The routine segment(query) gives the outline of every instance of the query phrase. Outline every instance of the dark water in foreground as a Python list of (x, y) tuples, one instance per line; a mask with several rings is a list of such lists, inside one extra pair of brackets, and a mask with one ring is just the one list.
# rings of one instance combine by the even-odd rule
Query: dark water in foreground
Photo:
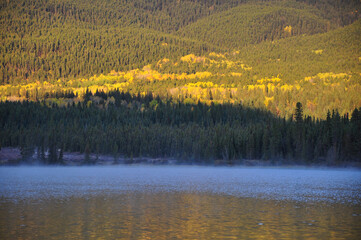
[(361, 171), (351, 170), (275, 169), (196, 167), (120, 166), (110, 167), (0, 167), (0, 239), (251, 239), (360, 239), (361, 233)]

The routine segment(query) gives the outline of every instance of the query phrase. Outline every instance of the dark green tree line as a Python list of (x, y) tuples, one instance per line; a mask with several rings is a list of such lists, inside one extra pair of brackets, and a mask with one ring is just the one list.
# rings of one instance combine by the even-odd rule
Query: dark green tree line
[(201, 162), (212, 163), (216, 160), (223, 159), (231, 162), (238, 159), (258, 159), (289, 162), (336, 164), (344, 162), (361, 161), (361, 109), (355, 109), (351, 116), (340, 116), (337, 111), (333, 111), (326, 120), (317, 120), (302, 116), (302, 105), (295, 110), (295, 119), (276, 118), (268, 112), (244, 107), (240, 105), (226, 105), (185, 104), (151, 96), (142, 97), (114, 91), (104, 96), (116, 98), (114, 104), (102, 109), (95, 104), (89, 105), (78, 103), (67, 107), (47, 106), (42, 102), (4, 102), (0, 104), (0, 143), (2, 147), (19, 147), (22, 151), (24, 159), (31, 159), (37, 151), (37, 159), (49, 164), (61, 163), (64, 152), (82, 152), (87, 160), (90, 153), (106, 154), (118, 157), (172, 157), (188, 162)]

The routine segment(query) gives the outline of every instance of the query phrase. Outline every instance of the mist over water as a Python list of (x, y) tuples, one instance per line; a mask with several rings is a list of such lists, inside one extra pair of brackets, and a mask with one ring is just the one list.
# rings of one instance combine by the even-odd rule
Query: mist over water
[(306, 169), (250, 168), (213, 167), (183, 166), (117, 166), (114, 167), (0, 167), (0, 195), (4, 198), (13, 199), (32, 198), (65, 197), (73, 195), (82, 196), (100, 194), (108, 194), (123, 193), (131, 191), (150, 192), (194, 192), (216, 194), (225, 194), (240, 197), (255, 197), (278, 200), (315, 201), (324, 201), (359, 204), (361, 200), (361, 172), (356, 170), (331, 169)]
[(357, 170), (337, 169), (257, 168), (225, 167), (171, 166), (131, 166), (83, 167), (0, 167), (0, 235), (10, 239), (20, 236), (25, 239), (41, 238), (70, 239), (88, 239), (102, 237), (130, 239), (167, 239), (172, 238), (179, 239), (194, 238), (198, 239), (225, 238), (305, 238), (314, 237), (320, 239), (341, 238), (356, 239), (361, 230), (361, 172)]

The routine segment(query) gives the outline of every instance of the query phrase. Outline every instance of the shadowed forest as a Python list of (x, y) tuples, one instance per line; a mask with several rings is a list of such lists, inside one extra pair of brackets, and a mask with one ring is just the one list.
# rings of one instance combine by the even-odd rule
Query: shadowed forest
[[(49, 164), (61, 164), (63, 152), (82, 152), (86, 163), (90, 164), (90, 153), (112, 155), (116, 163), (117, 158), (153, 157), (174, 158), (187, 163), (195, 162), (212, 164), (219, 160), (223, 160), (230, 164), (235, 160), (254, 159), (269, 160), (274, 163), (339, 164), (361, 160), (361, 108), (354, 110), (351, 116), (342, 116), (337, 112), (328, 113), (325, 120), (316, 120), (308, 116), (304, 117), (302, 104), (298, 103), (292, 118), (287, 119), (276, 117), (269, 112), (231, 104), (215, 104), (207, 105), (200, 102), (196, 104), (186, 104), (170, 99), (163, 101), (159, 97), (153, 98), (152, 94), (142, 97), (116, 91), (107, 93), (99, 92), (94, 96), (88, 91), (85, 98), (99, 97), (104, 103), (110, 98), (115, 99), (105, 108), (100, 105), (80, 103), (59, 107), (55, 104), (50, 107), (43, 102), (10, 102), (0, 103), (1, 123), (1, 146), (20, 146), (24, 162), (40, 161)], [(31, 157), (36, 153), (36, 160)]]

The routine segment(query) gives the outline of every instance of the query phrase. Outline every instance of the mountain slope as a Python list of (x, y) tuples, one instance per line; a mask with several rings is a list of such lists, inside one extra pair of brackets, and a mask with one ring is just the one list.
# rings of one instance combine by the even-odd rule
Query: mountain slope
[(199, 54), (216, 49), (198, 41), (186, 39), (160, 32), (155, 30), (136, 27), (126, 27), (122, 28), (110, 27), (99, 27), (90, 28), (66, 23), (59, 26), (55, 25), (49, 28), (40, 28), (31, 32), (22, 37), (14, 33), (2, 32), (2, 42), (0, 60), (0, 83), (17, 83), (25, 80), (30, 81), (38, 80), (43, 81), (51, 81), (66, 78), (83, 77), (101, 73), (107, 73), (113, 70), (117, 71), (130, 69), (143, 66), (163, 57), (178, 57), (192, 52)]
[(291, 81), (314, 75), (321, 72), (361, 72), (361, 38), (361, 19), (351, 25), (325, 33), (311, 36), (299, 36), (272, 42), (267, 42), (248, 48), (243, 48), (240, 52), (240, 57), (253, 67), (254, 74), (261, 76), (267, 76), (280, 74), (285, 79)]
[(296, 35), (307, 34), (309, 35), (328, 31), (330, 28), (334, 27), (331, 22), (320, 17), (321, 12), (304, 4), (289, 1), (287, 2), (277, 2), (253, 4), (244, 4), (226, 11), (204, 18), (178, 31), (179, 36), (193, 38), (219, 46), (223, 47), (227, 47), (231, 49), (244, 47), (246, 45), (258, 43), (264, 41), (271, 41), (277, 39), (289, 37)]
[(339, 10), (345, 16), (354, 12), (346, 13), (358, 5), (348, 4), (344, 8), (341, 0), (333, 6), (329, 0), (320, 0), (324, 5), (305, 0), (308, 4), (292, 0), (245, 3), (241, 1), (188, 0), (184, 1), (148, 0), (121, 1), (79, 0), (17, 0), (0, 3), (0, 96), (1, 100), (41, 100), (50, 98), (61, 104), (83, 101), (87, 89), (94, 94), (98, 91), (110, 92), (115, 90), (144, 95), (151, 92), (164, 98), (170, 97), (189, 103), (200, 101), (208, 103), (232, 103), (267, 109), (280, 116), (291, 116), (298, 101), (305, 105), (305, 113), (317, 117), (325, 117), (328, 109), (339, 109), (342, 114), (348, 113), (361, 104), (359, 95), (361, 83), (361, 65), (360, 19), (348, 27), (338, 28), (343, 23), (354, 18), (347, 18), (339, 23), (332, 22), (339, 16), (326, 16), (325, 12), (330, 9)]
[[(311, 34), (325, 31), (330, 28), (341, 25), (344, 21), (336, 24), (329, 24), (331, 17), (325, 20), (325, 12), (336, 10), (346, 15), (355, 6), (341, 2), (332, 7), (327, 0), (320, 0), (324, 5), (315, 5), (320, 9), (307, 5), (290, 0), (280, 1), (263, 1), (256, 5), (257, 0), (152, 0), (106, 0), (13, 0), (15, 1), (0, 1), (0, 84), (34, 81), (56, 81), (62, 78), (68, 79), (73, 78), (88, 77), (96, 74), (127, 70), (140, 67), (150, 63), (154, 63), (163, 58), (176, 58), (191, 53), (199, 55), (260, 42), (265, 40), (282, 38), (305, 33)], [(356, 9), (351, 18), (345, 17), (346, 21), (357, 17)], [(233, 22), (240, 17), (245, 18), (243, 22)], [(178, 37), (174, 34), (179, 28)]]
[[(64, 106), (68, 103), (82, 101), (100, 103), (99, 97), (103, 96), (102, 92), (108, 92), (116, 90), (127, 92), (136, 95), (144, 96), (151, 92), (164, 98), (172, 98), (190, 104), (194, 104), (200, 101), (208, 104), (215, 103), (219, 104), (230, 103), (259, 108), (266, 109), (279, 116), (288, 117), (293, 113), (297, 102), (301, 102), (304, 107), (304, 113), (317, 118), (326, 117), (328, 109), (338, 109), (341, 115), (351, 113), (356, 107), (361, 106), (360, 94), (361, 90), (361, 43), (359, 37), (361, 33), (361, 19), (351, 25), (325, 33), (308, 36), (297, 36), (272, 42), (266, 42), (246, 48), (241, 51), (234, 51), (222, 53), (211, 52), (200, 55), (190, 54), (172, 59), (160, 57), (158, 62), (128, 71), (113, 71), (104, 75), (96, 75), (90, 78), (61, 79), (51, 83), (28, 83), (16, 86), (12, 85), (0, 86), (0, 94), (2, 100), (28, 99), (35, 100), (53, 98), (58, 103)], [(97, 96), (93, 99), (89, 99), (89, 91)]]

